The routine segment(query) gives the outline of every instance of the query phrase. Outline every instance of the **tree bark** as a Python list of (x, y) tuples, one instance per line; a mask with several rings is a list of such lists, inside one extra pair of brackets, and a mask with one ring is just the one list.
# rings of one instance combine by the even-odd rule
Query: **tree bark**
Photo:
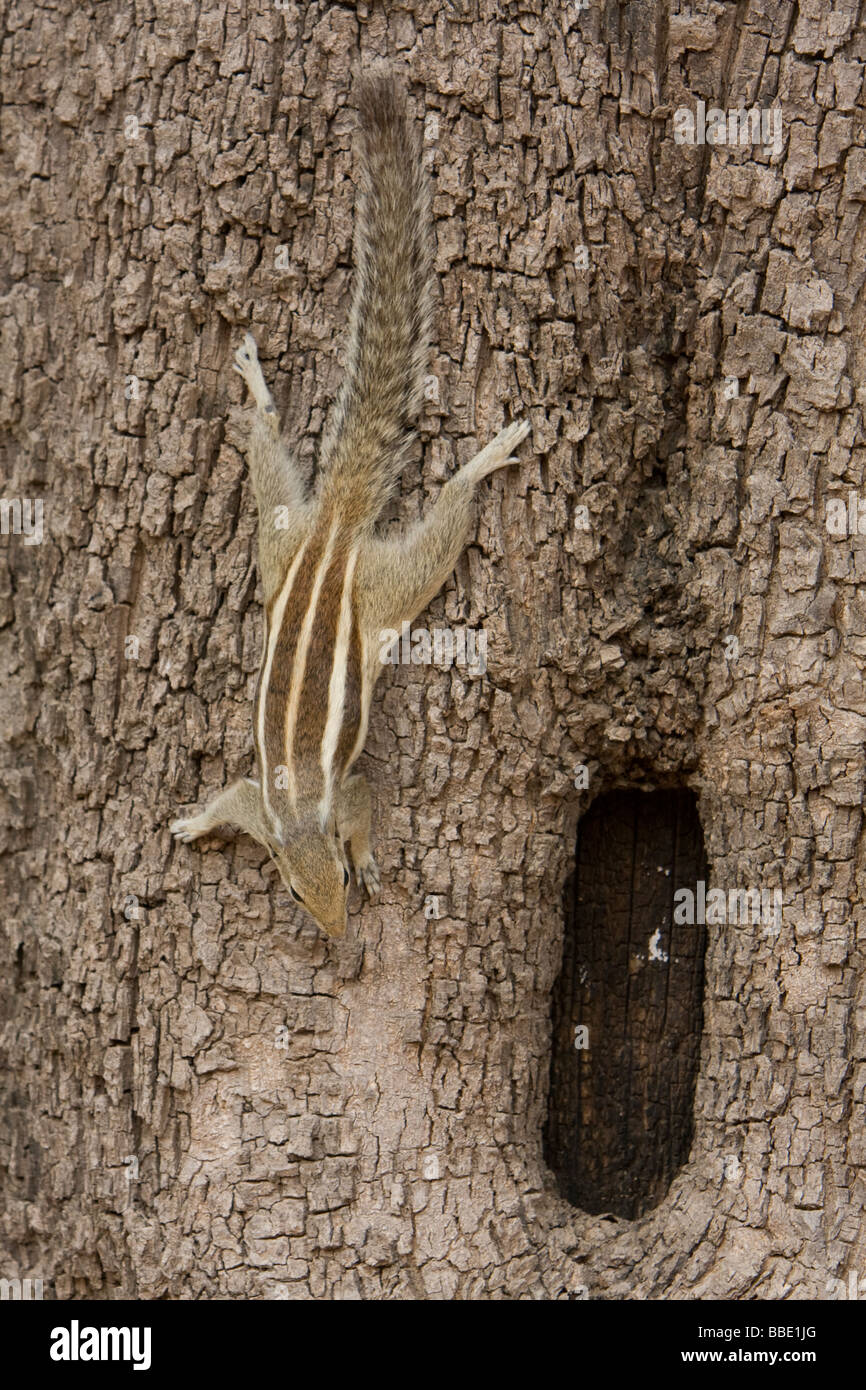
[[(853, 1271), (864, 1278), (863, 978), (864, 538), (830, 531), (826, 504), (863, 491), (864, 32), (854, 0), (670, 6), (666, 3), (474, 5), (143, 4), (133, 8), (60, 2), (9, 7), (2, 42), (0, 369), (3, 498), (44, 502), (44, 538), (0, 535), (3, 952), (0, 1273), (40, 1277), (59, 1298), (828, 1298)], [(330, 944), (306, 923), (248, 839), (174, 845), (167, 822), (252, 767), (250, 716), (260, 650), (254, 515), (230, 353), (250, 326), (298, 456), (311, 461), (337, 384), (352, 270), (352, 64), (390, 57), (403, 70), (424, 126), (434, 189), (439, 295), (430, 397), (394, 518), (414, 518), (446, 477), (510, 417), (528, 413), (534, 429), (519, 466), (483, 485), (473, 542), (422, 623), (487, 632), (487, 672), (399, 665), (380, 682), (363, 767), (375, 789), (381, 900), (354, 904), (347, 940)], [(690, 1153), (656, 1207), (634, 1220), (581, 1210), (563, 1197), (543, 1155), (552, 1045), (551, 1003), (563, 949), (563, 887), (574, 869), (577, 819), (597, 796), (613, 789), (695, 792), (713, 885), (782, 892), (779, 928), (708, 923), (700, 1058)], [(677, 144), (678, 110), (780, 110), (777, 144)]]

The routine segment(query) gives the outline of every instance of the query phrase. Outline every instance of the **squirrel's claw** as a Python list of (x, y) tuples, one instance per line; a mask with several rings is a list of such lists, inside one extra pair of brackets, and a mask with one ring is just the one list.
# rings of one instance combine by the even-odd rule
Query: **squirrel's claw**
[(169, 827), (171, 833), (179, 842), (189, 843), (203, 833), (202, 829), (198, 828), (195, 823), (198, 818), (181, 818), (173, 821)]
[(355, 870), (358, 883), (364, 887), (371, 898), (377, 894), (381, 885), (380, 871), (374, 859), (371, 855), (366, 861), (357, 865)]
[(246, 380), (250, 372), (258, 362), (257, 344), (252, 334), (247, 332), (244, 337), (242, 344), (235, 352), (233, 358), (233, 369), (239, 373)]

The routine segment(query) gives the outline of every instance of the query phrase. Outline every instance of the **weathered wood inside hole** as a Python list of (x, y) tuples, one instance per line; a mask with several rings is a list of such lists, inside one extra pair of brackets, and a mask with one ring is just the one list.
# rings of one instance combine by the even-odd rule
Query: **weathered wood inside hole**
[(674, 893), (707, 878), (703, 839), (694, 795), (682, 790), (647, 792), (614, 791), (597, 798), (581, 821), (578, 832), (575, 873), (566, 890), (566, 920), (562, 969), (552, 995), (553, 1039), (545, 1155), (565, 1198), (591, 1214), (607, 1211), (632, 1220), (660, 1203), (689, 1153), (702, 1021), (705, 928), (673, 923)]

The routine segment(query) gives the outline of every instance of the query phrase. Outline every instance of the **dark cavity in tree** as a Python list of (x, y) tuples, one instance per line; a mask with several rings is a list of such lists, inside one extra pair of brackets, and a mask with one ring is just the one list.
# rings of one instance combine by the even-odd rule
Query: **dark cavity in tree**
[(553, 1036), (545, 1156), (567, 1201), (590, 1213), (610, 1212), (632, 1220), (659, 1204), (689, 1153), (693, 1129), (693, 1108), (700, 1049), (706, 932), (704, 926), (674, 923), (675, 892), (686, 887), (694, 894), (707, 873), (702, 831), (693, 794), (684, 790), (636, 792), (622, 790), (598, 796), (578, 826), (575, 874), (566, 886), (564, 958), (552, 999)]

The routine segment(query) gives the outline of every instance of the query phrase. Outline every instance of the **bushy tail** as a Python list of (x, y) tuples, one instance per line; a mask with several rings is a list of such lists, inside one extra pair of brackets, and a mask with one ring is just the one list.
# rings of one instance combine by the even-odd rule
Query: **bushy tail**
[(360, 77), (357, 88), (361, 130), (354, 240), (355, 282), (349, 322), (346, 373), (324, 438), (320, 459), (324, 500), (357, 526), (371, 524), (383, 508), (400, 473), (411, 436), (410, 424), (420, 408), (428, 360), (432, 310), (432, 257), (429, 184), (422, 160), (420, 140), (409, 115), (405, 96), (390, 70), (378, 68)]

